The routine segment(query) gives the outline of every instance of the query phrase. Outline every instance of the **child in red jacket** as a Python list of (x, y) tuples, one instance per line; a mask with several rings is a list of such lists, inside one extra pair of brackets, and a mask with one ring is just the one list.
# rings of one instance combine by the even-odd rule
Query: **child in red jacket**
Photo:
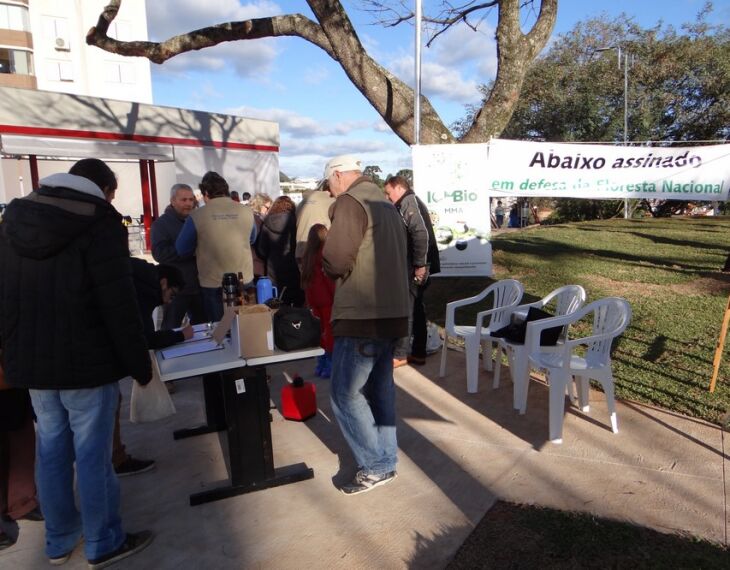
[(331, 324), (332, 305), (334, 300), (335, 284), (324, 272), (322, 266), (322, 251), (327, 237), (328, 229), (322, 224), (314, 224), (310, 229), (302, 259), (301, 276), (302, 287), (305, 291), (306, 303), (315, 315), (320, 319), (321, 327), (321, 347), (325, 350), (325, 354), (319, 357), (315, 373), (321, 378), (329, 378), (331, 373), (331, 359), (334, 341)]

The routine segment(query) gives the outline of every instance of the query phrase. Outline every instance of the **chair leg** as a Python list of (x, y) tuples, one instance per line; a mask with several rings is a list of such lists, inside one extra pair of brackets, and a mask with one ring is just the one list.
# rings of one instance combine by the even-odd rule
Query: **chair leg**
[(586, 376), (576, 376), (575, 380), (578, 393), (579, 407), (583, 413), (590, 413), (589, 397), (590, 391), (589, 378)]
[(495, 362), (493, 377), (493, 389), (498, 389), (500, 382), (501, 369), (502, 359), (502, 354), (503, 350), (501, 344), (497, 342)]
[(479, 366), (479, 357), (480, 339), (476, 334), (465, 338), (466, 365), (467, 381), (467, 393), (476, 393), (478, 388)]
[(529, 375), (529, 361), (526, 354), (520, 354), (519, 351), (513, 350), (513, 388), (514, 408), (519, 410), (520, 415), (524, 415), (526, 411), (530, 378)]
[(446, 367), (447, 349), (448, 336), (449, 335), (445, 334), (442, 346), (441, 353), (441, 360), (440, 364), (439, 377), (442, 378), (445, 376)]
[(492, 363), (493, 343), (490, 341), (483, 341), (481, 344), (482, 348), (482, 352), (483, 364), (484, 370), (488, 371), (492, 371)]
[(566, 385), (570, 380), (570, 376), (560, 372), (556, 372), (550, 375), (549, 382), (549, 437), (552, 443), (562, 444), (562, 436), (565, 408), (565, 389)]
[(615, 407), (614, 382), (611, 375), (606, 380), (601, 382), (607, 401), (607, 406), (609, 413), (612, 431), (614, 433), (618, 433), (617, 418)]
[(574, 376), (566, 387), (566, 393), (572, 405), (579, 406), (579, 401), (578, 390), (577, 385), (578, 381)]

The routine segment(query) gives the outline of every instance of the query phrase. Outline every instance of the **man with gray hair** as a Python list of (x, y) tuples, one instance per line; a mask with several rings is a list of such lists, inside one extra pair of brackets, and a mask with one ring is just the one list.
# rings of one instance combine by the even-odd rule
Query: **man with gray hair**
[(396, 476), (397, 450), (393, 351), (395, 340), (407, 335), (410, 307), (408, 283), (405, 227), (400, 214), (369, 177), (362, 176), (361, 162), (351, 155), (341, 155), (328, 161), (324, 174), (332, 194), (336, 199), (331, 209), (332, 223), (323, 252), (323, 269), (330, 277), (337, 280), (332, 315), (332, 330), (335, 337), (331, 381), (331, 400), (334, 414), (359, 466), (359, 470), (352, 481), (342, 486), (340, 491), (349, 495), (365, 492), (394, 480)]
[(172, 329), (180, 326), (187, 312), (189, 316), (191, 324), (198, 324), (206, 321), (202, 298), (200, 291), (195, 254), (182, 256), (177, 253), (175, 246), (176, 240), (186, 220), (195, 207), (196, 201), (192, 188), (188, 184), (177, 183), (172, 186), (170, 192), (170, 204), (162, 215), (151, 226), (152, 255), (157, 262), (177, 267), (181, 272), (185, 283), (184, 287), (165, 308), (161, 329)]

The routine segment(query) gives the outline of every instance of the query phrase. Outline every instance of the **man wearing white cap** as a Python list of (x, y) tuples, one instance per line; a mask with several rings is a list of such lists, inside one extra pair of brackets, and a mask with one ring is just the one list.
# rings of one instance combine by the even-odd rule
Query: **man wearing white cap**
[(330, 160), (325, 167), (324, 176), (336, 201), (331, 210), (332, 223), (323, 253), (323, 265), (326, 273), (337, 282), (332, 314), (332, 328), (335, 339), (333, 354), (331, 400), (334, 414), (359, 466), (355, 479), (340, 488), (347, 495), (361, 493), (394, 480), (396, 476), (397, 450), (395, 403), (395, 388), (393, 378), (393, 350), (396, 339), (405, 336), (408, 330), (409, 301), (405, 228), (399, 213), (369, 177), (362, 176), (360, 160), (350, 155), (341, 155)]

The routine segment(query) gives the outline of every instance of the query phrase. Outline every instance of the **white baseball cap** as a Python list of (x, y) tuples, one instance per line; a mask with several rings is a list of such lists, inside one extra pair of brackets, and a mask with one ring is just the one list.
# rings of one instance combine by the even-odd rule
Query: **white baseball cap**
[(325, 166), (323, 178), (326, 180), (335, 172), (358, 171), (362, 171), (361, 161), (352, 155), (339, 155), (329, 160)]

